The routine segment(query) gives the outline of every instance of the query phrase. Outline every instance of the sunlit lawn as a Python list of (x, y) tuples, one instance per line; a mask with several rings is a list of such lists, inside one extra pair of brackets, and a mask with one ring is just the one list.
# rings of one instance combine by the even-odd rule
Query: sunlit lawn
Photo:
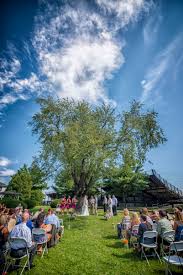
[[(36, 267), (31, 270), (30, 274), (34, 275), (55, 274), (75, 275), (88, 274), (104, 275), (111, 274), (117, 275), (120, 274), (127, 274), (131, 275), (142, 274), (146, 275), (155, 274), (164, 274), (165, 270), (164, 264), (160, 264), (157, 259), (150, 260), (150, 269), (146, 264), (145, 260), (141, 260), (132, 249), (128, 249), (122, 248), (121, 241), (117, 239), (115, 230), (113, 224), (115, 224), (121, 220), (120, 216), (111, 218), (111, 220), (105, 221), (102, 214), (98, 216), (82, 217), (78, 217), (74, 220), (70, 220), (70, 230), (69, 227), (69, 221), (67, 216), (64, 217), (65, 234), (61, 242), (56, 247), (49, 249), (49, 254), (42, 259), (38, 256), (36, 256), (35, 261)], [(181, 275), (181, 272), (177, 273)]]

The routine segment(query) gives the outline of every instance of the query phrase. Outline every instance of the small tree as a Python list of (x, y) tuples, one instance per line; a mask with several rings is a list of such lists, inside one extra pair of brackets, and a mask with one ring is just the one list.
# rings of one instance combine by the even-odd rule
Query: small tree
[(15, 175), (13, 175), (10, 181), (7, 190), (9, 191), (13, 191), (11, 190), (21, 193), (20, 200), (29, 199), (31, 196), (32, 182), (32, 178), (29, 171), (28, 167), (25, 164), (23, 167), (19, 169)]

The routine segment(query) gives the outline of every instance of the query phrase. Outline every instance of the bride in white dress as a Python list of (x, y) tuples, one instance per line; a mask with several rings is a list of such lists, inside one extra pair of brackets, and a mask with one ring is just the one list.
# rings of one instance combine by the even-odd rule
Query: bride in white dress
[(88, 204), (88, 200), (86, 194), (83, 199), (83, 203), (81, 211), (81, 216), (89, 216)]

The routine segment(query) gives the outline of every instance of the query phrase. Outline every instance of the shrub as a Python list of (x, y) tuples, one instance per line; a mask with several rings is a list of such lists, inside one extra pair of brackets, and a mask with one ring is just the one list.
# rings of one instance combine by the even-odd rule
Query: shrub
[(34, 200), (30, 199), (27, 199), (23, 201), (27, 206), (28, 209), (34, 208), (37, 204), (38, 203)]
[(60, 200), (61, 199), (56, 199), (52, 201), (50, 205), (52, 208), (56, 208), (57, 204), (59, 204)]
[(16, 208), (20, 203), (20, 201), (19, 200), (8, 197), (4, 198), (3, 198), (1, 202), (0, 203), (1, 203), (5, 204), (7, 208)]

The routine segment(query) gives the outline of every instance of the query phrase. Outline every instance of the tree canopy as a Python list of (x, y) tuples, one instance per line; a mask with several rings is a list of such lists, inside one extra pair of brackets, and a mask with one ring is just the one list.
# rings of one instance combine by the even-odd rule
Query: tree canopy
[[(158, 123), (156, 111), (143, 111), (143, 105), (135, 101), (131, 103), (130, 111), (124, 111), (119, 114), (112, 106), (105, 104), (98, 106), (94, 106), (84, 101), (77, 101), (66, 99), (57, 99), (49, 98), (39, 98), (40, 111), (34, 115), (31, 123), (32, 127), (33, 133), (37, 135), (41, 146), (39, 160), (44, 173), (56, 179), (57, 187), (63, 190), (68, 186), (73, 189), (76, 195), (81, 196), (88, 194), (95, 184), (99, 181), (106, 175), (106, 171), (111, 169), (111, 167), (116, 167), (119, 171), (110, 176), (115, 182), (114, 178), (122, 172), (128, 171), (131, 177), (135, 180), (135, 175), (130, 174), (140, 172), (146, 159), (147, 152), (166, 141), (163, 131)], [(125, 181), (121, 181), (122, 186)], [(140, 184), (141, 179), (137, 180)]]

